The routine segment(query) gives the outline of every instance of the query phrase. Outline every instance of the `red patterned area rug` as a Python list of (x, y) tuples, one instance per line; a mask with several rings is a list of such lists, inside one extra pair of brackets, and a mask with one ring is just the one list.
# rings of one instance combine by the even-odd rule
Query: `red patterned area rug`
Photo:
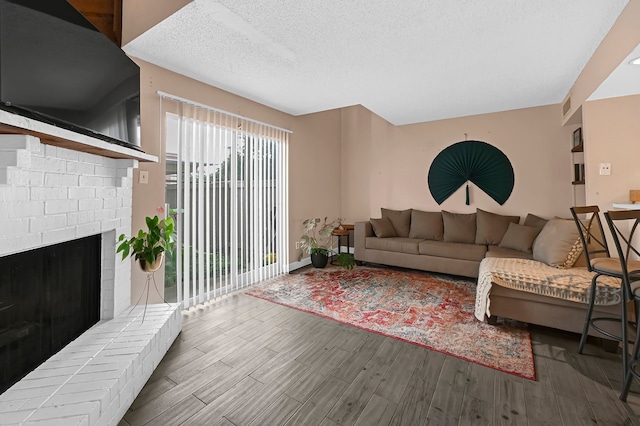
[(535, 374), (530, 335), (526, 324), (507, 321), (492, 325), (480, 322), (474, 317), (475, 295), (475, 282), (418, 272), (366, 267), (357, 267), (351, 271), (340, 268), (331, 268), (287, 275), (262, 283), (250, 290), (246, 294), (418, 345), (469, 361), (535, 381)]

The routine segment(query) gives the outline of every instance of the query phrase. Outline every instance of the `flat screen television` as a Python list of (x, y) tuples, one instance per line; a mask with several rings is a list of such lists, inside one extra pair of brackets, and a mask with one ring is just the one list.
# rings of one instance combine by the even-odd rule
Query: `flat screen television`
[(107, 141), (139, 150), (140, 142), (140, 69), (121, 49), (99, 31), (79, 12), (65, 0), (0, 0), (0, 109), (23, 116)]

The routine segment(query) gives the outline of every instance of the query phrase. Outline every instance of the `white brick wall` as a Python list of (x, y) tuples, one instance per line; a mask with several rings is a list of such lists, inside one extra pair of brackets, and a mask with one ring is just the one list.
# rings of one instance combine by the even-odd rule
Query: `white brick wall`
[(115, 159), (43, 144), (35, 137), (24, 135), (0, 135), (0, 235), (0, 256), (20, 252), (96, 234), (103, 234), (102, 308), (101, 319), (111, 319), (130, 305), (130, 262), (122, 262), (114, 256), (116, 237), (122, 233), (131, 234), (132, 169), (137, 167), (137, 160)]

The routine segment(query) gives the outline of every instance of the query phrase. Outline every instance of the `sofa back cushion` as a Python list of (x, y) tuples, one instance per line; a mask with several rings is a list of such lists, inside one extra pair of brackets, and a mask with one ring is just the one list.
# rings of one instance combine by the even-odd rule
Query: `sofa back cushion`
[(387, 238), (396, 237), (397, 235), (395, 231), (389, 218), (387, 216), (382, 218), (371, 218), (370, 222), (372, 226), (374, 234), (379, 238)]
[(529, 213), (526, 217), (524, 222), (523, 224), (527, 226), (531, 226), (540, 228), (541, 229), (545, 226), (548, 221), (548, 220)]
[(579, 236), (579, 232), (573, 219), (566, 219), (555, 218), (548, 221), (534, 241), (533, 246), (533, 259), (548, 264), (546, 265), (562, 268), (568, 268), (573, 266), (578, 258), (582, 253), (583, 248)]
[(397, 237), (409, 237), (411, 218), (411, 213), (412, 209), (403, 210), (401, 211), (381, 208), (382, 217), (385, 218), (385, 217), (389, 219), (395, 231)]
[(533, 243), (541, 230), (540, 228), (533, 226), (520, 225), (516, 223), (509, 223), (509, 226), (498, 247), (529, 253), (532, 253), (532, 249)]
[(496, 245), (499, 245), (508, 229), (510, 223), (518, 224), (520, 220), (520, 216), (505, 216), (477, 209), (477, 229), (475, 239), (475, 244)]
[(412, 210), (411, 215), (411, 223), (410, 227), (409, 238), (434, 240), (439, 241), (443, 241), (444, 229), (442, 215), (441, 211), (435, 212), (428, 212), (417, 210)]
[(442, 213), (444, 233), (443, 237), (445, 242), (475, 243), (476, 229), (476, 213), (466, 214), (451, 213), (443, 210)]

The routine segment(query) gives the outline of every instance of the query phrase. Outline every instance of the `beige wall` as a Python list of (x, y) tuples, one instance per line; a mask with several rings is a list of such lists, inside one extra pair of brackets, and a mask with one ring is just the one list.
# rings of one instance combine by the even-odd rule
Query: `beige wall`
[[(353, 181), (358, 181), (357, 191), (365, 193), (355, 197), (359, 204), (350, 206), (354, 221), (380, 216), (380, 207), (399, 209), (414, 208), (425, 210), (446, 210), (456, 212), (473, 212), (478, 208), (494, 212), (524, 216), (529, 212), (548, 217), (557, 215), (567, 217), (572, 204), (570, 154), (571, 129), (562, 127), (560, 120), (561, 111), (559, 105), (548, 106), (466, 117), (395, 127), (382, 122), (370, 111), (371, 139), (355, 137), (342, 141), (352, 147), (343, 147), (343, 151), (358, 153), (364, 161), (352, 157), (349, 164), (343, 167), (343, 188)], [(438, 153), (453, 143), (465, 140), (465, 132), (469, 140), (482, 140), (502, 150), (511, 161), (515, 174), (515, 186), (510, 198), (501, 206), (471, 183), (470, 188), (471, 203), (466, 207), (463, 187), (440, 205), (435, 202), (428, 189), (427, 174), (432, 161)], [(343, 194), (343, 199), (351, 196)]]
[[(586, 177), (586, 196), (587, 204), (598, 205), (604, 211), (611, 209), (614, 202), (629, 202), (629, 189), (640, 189), (640, 167), (638, 163), (640, 156), (640, 95), (634, 95), (586, 102), (583, 107)], [(599, 166), (602, 162), (611, 163), (611, 175), (599, 176)]]
[(327, 217), (332, 220), (340, 216), (341, 172), (340, 174), (341, 160), (340, 152), (341, 146), (341, 110), (331, 110), (324, 112), (305, 115), (293, 118), (292, 131), (289, 152), (289, 202), (290, 262), (294, 262), (307, 255), (295, 249), (295, 242), (299, 240), (303, 230), (302, 223), (305, 219), (318, 217), (322, 218)]
[(342, 145), (341, 150), (341, 173), (342, 177), (341, 186), (341, 209), (340, 214), (347, 223), (353, 223), (356, 218), (366, 217), (370, 198), (369, 191), (365, 189), (371, 186), (370, 181), (375, 175), (375, 168), (371, 161), (373, 150), (375, 152), (374, 139), (378, 134), (378, 129), (372, 129), (372, 120), (377, 116), (364, 107), (359, 105), (341, 109), (341, 116), (342, 123), (341, 130)]

